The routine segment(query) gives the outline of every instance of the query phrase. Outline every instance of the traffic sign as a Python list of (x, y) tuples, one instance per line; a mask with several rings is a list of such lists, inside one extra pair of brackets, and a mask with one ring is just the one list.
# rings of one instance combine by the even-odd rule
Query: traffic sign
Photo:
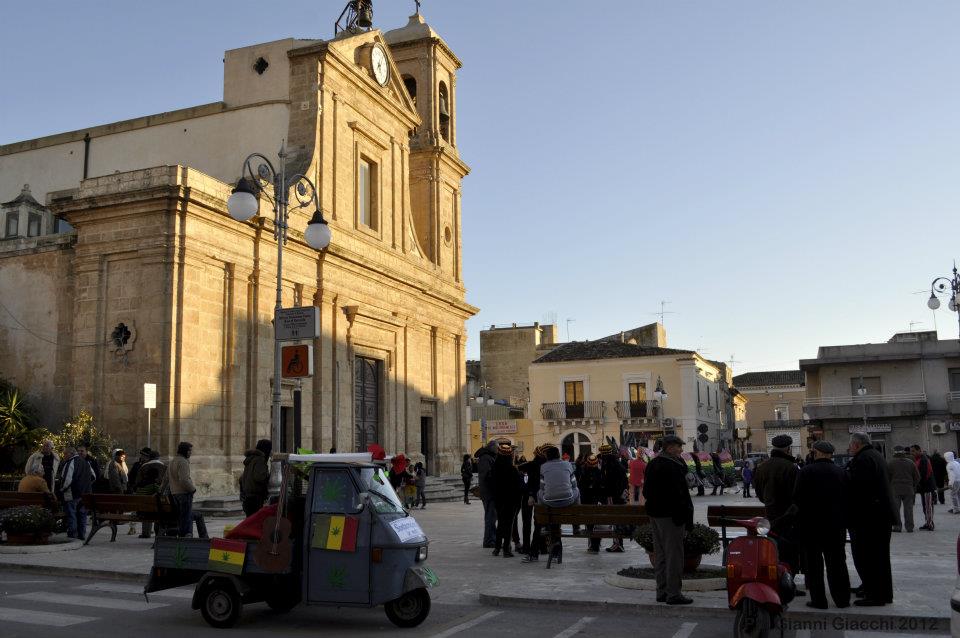
[(144, 409), (156, 409), (156, 384), (150, 383), (144, 383)]
[(313, 375), (313, 351), (312, 346), (307, 345), (282, 346), (281, 369), (281, 374), (282, 378), (298, 378), (309, 377)]
[(275, 324), (275, 340), (280, 341), (292, 341), (319, 337), (319, 308), (315, 306), (306, 306), (282, 309), (276, 311)]

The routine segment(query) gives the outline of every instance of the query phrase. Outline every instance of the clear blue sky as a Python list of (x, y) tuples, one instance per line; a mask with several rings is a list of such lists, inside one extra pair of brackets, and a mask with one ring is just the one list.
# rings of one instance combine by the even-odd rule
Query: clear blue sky
[[(424, 0), (423, 14), (465, 62), (458, 81), (458, 135), (462, 156), (474, 170), (464, 184), (464, 269), (469, 301), (483, 309), (469, 324), (468, 356), (477, 357), (481, 326), (558, 318), (562, 336), (582, 340), (651, 322), (662, 298), (670, 301), (666, 321), (670, 346), (703, 348), (712, 359), (736, 358), (735, 371), (790, 368), (820, 345), (880, 341), (918, 321), (917, 329), (933, 329), (923, 290), (959, 256), (957, 207), (960, 200), (960, 3), (944, 1), (828, 0), (798, 2), (677, 0), (595, 3), (554, 0)], [(221, 96), (223, 50), (285, 37), (328, 38), (345, 1), (54, 2), (40, 0), (4, 7), (0, 144), (218, 100)], [(401, 26), (413, 9), (413, 0), (375, 0), (375, 25), (385, 29)], [(941, 338), (957, 338), (957, 314), (937, 312)]]

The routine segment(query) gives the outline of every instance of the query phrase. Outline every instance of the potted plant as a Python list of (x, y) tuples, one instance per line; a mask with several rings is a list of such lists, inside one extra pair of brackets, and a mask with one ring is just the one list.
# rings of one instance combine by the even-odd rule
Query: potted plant
[(53, 515), (49, 510), (34, 505), (10, 508), (0, 512), (0, 527), (5, 533), (9, 544), (46, 544), (53, 530), (55, 522)]
[[(696, 523), (691, 531), (687, 532), (684, 539), (684, 573), (693, 573), (700, 564), (703, 556), (717, 552), (720, 547), (720, 537), (718, 532), (703, 524)], [(637, 528), (633, 539), (647, 552), (651, 565), (655, 565), (655, 558), (652, 525), (648, 524)]]

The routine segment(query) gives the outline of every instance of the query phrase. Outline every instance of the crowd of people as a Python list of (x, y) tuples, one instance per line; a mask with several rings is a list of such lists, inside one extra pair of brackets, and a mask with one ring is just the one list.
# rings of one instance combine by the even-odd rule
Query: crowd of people
[[(137, 460), (129, 467), (126, 462), (126, 453), (122, 448), (113, 450), (106, 468), (101, 468), (97, 459), (88, 453), (86, 446), (69, 446), (64, 449), (62, 458), (55, 452), (53, 442), (47, 439), (41, 444), (41, 449), (28, 458), (25, 465), (25, 475), (18, 485), (18, 492), (49, 493), (59, 501), (65, 513), (68, 538), (82, 539), (86, 536), (88, 512), (83, 502), (83, 495), (93, 493), (145, 495), (168, 494), (177, 515), (177, 526), (162, 530), (158, 522), (152, 526), (155, 534), (163, 533), (189, 537), (195, 524), (200, 537), (207, 538), (204, 518), (192, 508), (196, 488), (191, 478), (189, 461), (193, 447), (190, 442), (180, 442), (176, 455), (167, 466), (161, 459), (159, 452), (148, 447), (139, 450)], [(141, 538), (151, 538), (151, 525), (144, 523), (140, 533)], [(137, 534), (135, 524), (131, 524), (127, 534)]]

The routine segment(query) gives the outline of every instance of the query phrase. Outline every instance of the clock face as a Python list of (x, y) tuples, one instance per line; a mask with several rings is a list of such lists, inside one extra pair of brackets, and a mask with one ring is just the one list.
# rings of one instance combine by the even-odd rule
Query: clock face
[(381, 86), (385, 86), (389, 79), (389, 67), (385, 51), (378, 43), (373, 48), (371, 54), (371, 65), (374, 77)]

